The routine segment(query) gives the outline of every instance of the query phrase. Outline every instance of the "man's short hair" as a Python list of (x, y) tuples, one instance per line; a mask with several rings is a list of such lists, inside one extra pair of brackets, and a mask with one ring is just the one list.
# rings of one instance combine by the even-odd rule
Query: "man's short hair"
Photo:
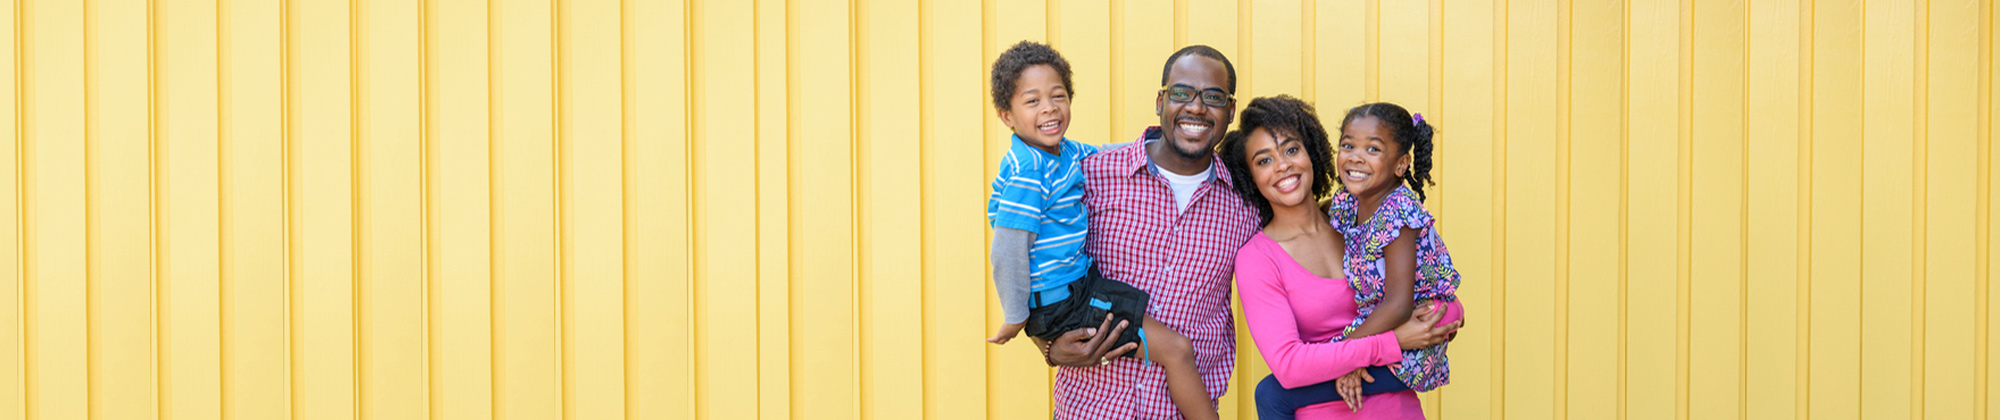
[(1237, 93), (1235, 89), (1237, 79), (1232, 62), (1219, 51), (1209, 46), (1197, 44), (1184, 47), (1170, 55), (1163, 67), (1161, 85), (1165, 86), (1168, 82), (1169, 74), (1174, 64), (1184, 55), (1195, 55), (1215, 59), (1223, 64), (1227, 72), (1227, 80), (1226, 88), (1229, 94)]

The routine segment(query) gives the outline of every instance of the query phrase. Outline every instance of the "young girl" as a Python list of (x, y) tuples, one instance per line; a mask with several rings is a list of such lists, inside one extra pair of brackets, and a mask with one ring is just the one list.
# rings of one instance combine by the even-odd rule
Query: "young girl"
[[(1423, 187), (1431, 182), (1433, 128), (1417, 115), (1391, 103), (1371, 103), (1351, 109), (1343, 118), (1334, 165), (1336, 181), (1344, 187), (1333, 195), (1328, 213), (1333, 226), (1345, 236), (1345, 270), (1360, 314), (1336, 340), (1374, 335), (1400, 326), (1416, 312), (1427, 312), (1454, 300), (1460, 278), (1434, 225), (1435, 220), (1423, 206)], [(1360, 396), (1402, 390), (1429, 391), (1450, 382), (1444, 343), (1403, 352), (1400, 364), (1356, 370), (1328, 384), (1276, 390), (1269, 398), (1263, 394), (1267, 387), (1259, 386), (1259, 406), (1269, 402), (1285, 415), (1267, 417), (1284, 418), (1298, 407), (1339, 400), (1358, 410)]]

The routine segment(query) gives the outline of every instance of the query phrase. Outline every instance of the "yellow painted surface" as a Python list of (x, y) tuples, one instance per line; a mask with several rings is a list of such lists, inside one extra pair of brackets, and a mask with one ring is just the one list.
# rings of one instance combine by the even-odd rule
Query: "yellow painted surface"
[[(0, 9), (10, 84), (0, 84), (13, 144), (0, 150), (0, 291), (0, 418), (739, 419), (1045, 418), (1052, 373), (1029, 346), (983, 344), (1001, 314), (987, 278), (984, 196), (1007, 138), (986, 97), (989, 63), (1020, 39), (1052, 42), (1076, 70), (1073, 139), (1096, 143), (1130, 140), (1148, 125), (1162, 60), (1182, 44), (1208, 43), (1235, 59), (1241, 99), (1287, 93), (1318, 103), (1330, 126), (1348, 106), (1381, 99), (1405, 104), (1441, 127), (1432, 207), (1459, 266), (1470, 323), (1453, 347), (1454, 384), (1423, 397), (1433, 419), (1990, 418), (1997, 338), (1990, 282), (1994, 227), (1994, 6), (1978, 0), (1692, 2), (1117, 0), (1108, 3), (898, 0), (19, 1)], [(1225, 418), (1254, 418), (1252, 387), (1269, 370), (1242, 336), (1234, 383), (1218, 404)]]

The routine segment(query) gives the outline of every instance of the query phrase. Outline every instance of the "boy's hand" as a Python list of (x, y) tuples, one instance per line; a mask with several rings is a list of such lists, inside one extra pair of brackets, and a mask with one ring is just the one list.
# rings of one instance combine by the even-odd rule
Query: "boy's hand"
[(990, 343), (1004, 345), (1018, 334), (1024, 327), (1026, 323), (1014, 323), (1012, 324), (1003, 324), (995, 334), (995, 335), (985, 340)]

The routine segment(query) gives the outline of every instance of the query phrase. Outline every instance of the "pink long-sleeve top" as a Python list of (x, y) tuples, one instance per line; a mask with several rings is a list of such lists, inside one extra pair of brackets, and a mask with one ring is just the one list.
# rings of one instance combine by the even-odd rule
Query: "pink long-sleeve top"
[[(1327, 278), (1316, 276), (1299, 264), (1275, 241), (1258, 232), (1238, 251), (1236, 259), (1236, 283), (1253, 341), (1281, 385), (1290, 388), (1331, 381), (1358, 368), (1396, 364), (1402, 360), (1402, 354), (1393, 333), (1384, 333), (1338, 342), (1331, 342), (1358, 314), (1353, 289), (1344, 278)], [(1424, 419), (1420, 403), (1414, 390), (1364, 396), (1360, 413), (1350, 411), (1344, 403), (1336, 402), (1314, 405), (1297, 410), (1298, 419)], [(1458, 302), (1450, 302), (1441, 324), (1462, 319), (1463, 311)]]

